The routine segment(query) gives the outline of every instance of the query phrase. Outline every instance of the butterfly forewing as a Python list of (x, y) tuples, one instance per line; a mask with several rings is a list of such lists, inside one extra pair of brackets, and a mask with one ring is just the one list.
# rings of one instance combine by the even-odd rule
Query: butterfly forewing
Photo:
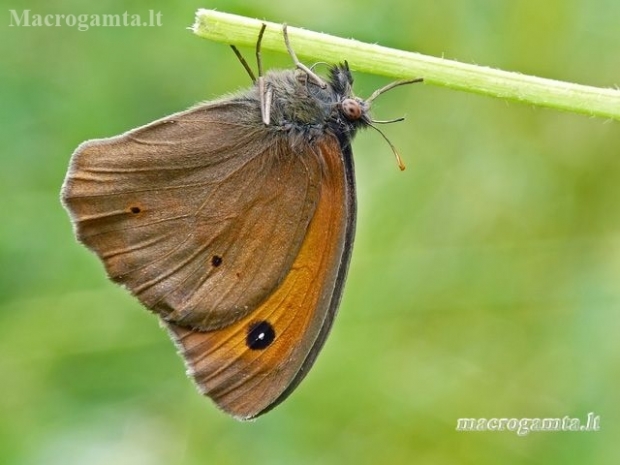
[(63, 200), (72, 217), (78, 238), (101, 257), (111, 279), (126, 286), (148, 307), (169, 321), (192, 328), (207, 329), (221, 328), (250, 314), (284, 279), (297, 255), (318, 200), (320, 173), (307, 167), (301, 158), (289, 156), (287, 141), (255, 128), (260, 127), (260, 112), (243, 99), (206, 104), (163, 119), (116, 137), (85, 142), (74, 153), (63, 189)]

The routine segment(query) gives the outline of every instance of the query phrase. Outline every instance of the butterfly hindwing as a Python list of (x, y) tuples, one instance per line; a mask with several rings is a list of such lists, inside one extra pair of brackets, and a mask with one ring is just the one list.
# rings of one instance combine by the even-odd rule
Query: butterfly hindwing
[(202, 392), (212, 398), (220, 408), (239, 418), (252, 418), (268, 410), (283, 400), (305, 375), (312, 364), (326, 337), (337, 309), (349, 260), (355, 222), (355, 204), (352, 159), (348, 147), (344, 155), (335, 137), (326, 137), (324, 142), (298, 156), (319, 161), (320, 179), (319, 199), (302, 244), (288, 273), (278, 288), (252, 312), (226, 328), (207, 332), (196, 331), (170, 323), (165, 323), (186, 361), (189, 372)]

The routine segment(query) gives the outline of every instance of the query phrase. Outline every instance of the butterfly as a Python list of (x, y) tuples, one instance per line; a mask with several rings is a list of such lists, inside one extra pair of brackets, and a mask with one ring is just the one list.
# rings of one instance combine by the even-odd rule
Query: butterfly
[(266, 25), (262, 26), (257, 40), (258, 79), (233, 45), (233, 49), (254, 82), (252, 87), (237, 94), (201, 104), (114, 137), (83, 142), (74, 152), (62, 189), (62, 201), (71, 218), (77, 239), (101, 258), (110, 279), (128, 289), (143, 305), (156, 314), (174, 341), (200, 391), (212, 399), (219, 408), (239, 419), (253, 419), (281, 403), (305, 377), (325, 342), (340, 303), (354, 240), (356, 209), (355, 180), (351, 141), (359, 128), (373, 127), (369, 111), (373, 98), (398, 85), (421, 80), (398, 81), (378, 90), (365, 100), (352, 95), (353, 78), (347, 62), (331, 66), (326, 80), (297, 60), (284, 25), (283, 38), (296, 68), (262, 73), (259, 47)]

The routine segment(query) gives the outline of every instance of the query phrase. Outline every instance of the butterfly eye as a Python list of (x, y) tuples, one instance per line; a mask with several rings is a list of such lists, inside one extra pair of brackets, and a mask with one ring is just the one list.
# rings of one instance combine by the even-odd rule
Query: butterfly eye
[(346, 98), (341, 102), (340, 106), (343, 113), (348, 120), (357, 120), (361, 118), (363, 113), (361, 104), (356, 100), (350, 98)]

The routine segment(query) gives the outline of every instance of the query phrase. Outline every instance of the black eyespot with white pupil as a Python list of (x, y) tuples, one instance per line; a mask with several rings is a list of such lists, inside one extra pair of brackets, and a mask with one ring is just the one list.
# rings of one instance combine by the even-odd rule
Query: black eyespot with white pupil
[(254, 350), (262, 350), (271, 345), (275, 338), (275, 331), (272, 325), (267, 321), (258, 321), (249, 325), (246, 337), (246, 344), (249, 349)]
[(361, 119), (363, 112), (361, 104), (356, 99), (347, 98), (342, 101), (340, 105), (342, 112), (347, 119), (351, 121)]

